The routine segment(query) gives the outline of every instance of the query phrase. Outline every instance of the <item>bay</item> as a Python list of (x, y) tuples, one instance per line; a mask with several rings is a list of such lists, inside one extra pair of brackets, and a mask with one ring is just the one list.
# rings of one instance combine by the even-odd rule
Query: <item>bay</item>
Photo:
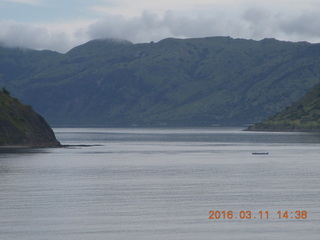
[[(54, 128), (58, 141), (70, 147), (45, 149), (0, 148), (0, 227), (1, 239), (37, 240), (50, 239), (69, 239), (73, 240), (92, 239), (252, 239), (319, 239), (320, 227), (320, 135), (316, 133), (284, 133), (246, 132), (239, 128)], [(211, 210), (215, 212), (214, 219), (209, 219)], [(252, 152), (269, 153), (262, 155), (253, 155)]]

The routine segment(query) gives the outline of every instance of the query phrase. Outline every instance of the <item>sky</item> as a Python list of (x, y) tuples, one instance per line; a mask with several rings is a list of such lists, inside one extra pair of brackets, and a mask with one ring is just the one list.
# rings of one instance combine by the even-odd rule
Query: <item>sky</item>
[(229, 36), (233, 38), (239, 38), (259, 40), (266, 38), (273, 38), (286, 41), (306, 41), (314, 43), (320, 43), (320, 0), (314, 0), (170, 0), (0, 0), (0, 44), (11, 47), (20, 47), (41, 50), (45, 49), (57, 51), (63, 53), (78, 45), (94, 39), (107, 38), (125, 39), (135, 43), (156, 42), (168, 37), (183, 38), (194, 38), (214, 36)]

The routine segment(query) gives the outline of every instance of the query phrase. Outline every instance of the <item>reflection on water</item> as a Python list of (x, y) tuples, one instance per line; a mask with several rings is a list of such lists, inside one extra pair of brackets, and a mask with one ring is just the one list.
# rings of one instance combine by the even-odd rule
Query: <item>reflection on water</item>
[[(96, 128), (94, 129), (55, 129), (56, 135), (62, 144), (70, 145), (87, 144), (96, 146), (43, 149), (20, 149), (4, 148), (0, 149), (0, 230), (2, 239), (72, 239), (193, 239), (303, 239), (314, 240), (319, 238), (320, 210), (320, 190), (319, 134), (307, 133), (268, 133), (244, 132), (237, 128), (155, 129), (118, 129)], [(208, 219), (210, 210), (217, 211), (233, 211), (235, 215), (241, 211), (251, 211), (255, 218), (249, 219), (226, 219), (212, 220)], [(292, 214), (286, 219), (278, 219), (277, 211), (287, 211), (291, 212), (308, 211), (308, 218), (297, 220)], [(259, 211), (269, 211), (269, 219), (259, 219)], [(270, 155), (251, 155), (260, 151), (267, 151)]]
[(4, 156), (1, 155), (6, 154), (27, 154), (40, 153), (51, 152), (44, 148), (38, 148), (20, 147), (0, 147), (0, 158)]

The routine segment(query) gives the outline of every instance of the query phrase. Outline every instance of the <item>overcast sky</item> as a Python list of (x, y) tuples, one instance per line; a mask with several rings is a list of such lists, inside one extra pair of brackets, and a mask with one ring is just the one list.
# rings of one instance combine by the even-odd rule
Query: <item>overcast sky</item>
[(320, 42), (320, 0), (314, 0), (0, 0), (0, 43), (9, 46), (17, 46), (35, 49), (48, 49), (62, 52), (66, 52), (75, 46), (97, 38), (117, 38), (129, 40), (135, 43), (157, 41), (168, 37), (187, 38), (213, 36), (229, 36), (235, 38), (255, 39), (272, 38), (289, 41), (297, 41)]

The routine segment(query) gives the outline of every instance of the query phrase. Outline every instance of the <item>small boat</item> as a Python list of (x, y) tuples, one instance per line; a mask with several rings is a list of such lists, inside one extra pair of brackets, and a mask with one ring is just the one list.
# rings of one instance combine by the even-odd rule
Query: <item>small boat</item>
[(270, 153), (266, 152), (252, 152), (252, 155), (267, 155)]

